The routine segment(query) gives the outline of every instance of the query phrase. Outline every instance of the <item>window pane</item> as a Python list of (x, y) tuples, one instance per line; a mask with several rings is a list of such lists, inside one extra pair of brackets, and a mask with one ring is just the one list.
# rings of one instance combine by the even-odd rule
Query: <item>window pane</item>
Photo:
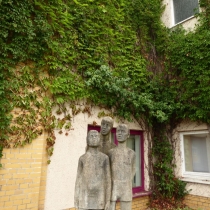
[(209, 165), (209, 152), (210, 154), (209, 147), (209, 139), (207, 135), (200, 135), (196, 134), (198, 135), (184, 135), (184, 147), (185, 165), (185, 169), (186, 171), (197, 172), (210, 172)]
[(173, 0), (174, 10), (174, 14), (175, 24), (180, 22), (194, 15), (195, 13), (195, 9), (199, 8), (198, 4), (198, 0)]
[(209, 172), (208, 165), (207, 153), (206, 144), (206, 138), (200, 138), (192, 137), (192, 151), (193, 167), (193, 171), (198, 172)]
[(140, 135), (130, 135), (129, 139), (127, 141), (127, 146), (133, 150), (135, 151), (136, 155), (136, 174), (133, 180), (133, 187), (141, 186), (142, 185), (141, 180), (141, 158), (140, 141)]

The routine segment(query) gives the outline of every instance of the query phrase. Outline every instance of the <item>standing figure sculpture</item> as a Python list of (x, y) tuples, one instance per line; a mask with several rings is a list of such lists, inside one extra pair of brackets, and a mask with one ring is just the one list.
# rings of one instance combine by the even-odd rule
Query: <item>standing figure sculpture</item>
[(75, 187), (75, 205), (76, 209), (81, 210), (108, 210), (110, 204), (111, 186), (110, 167), (109, 160), (108, 156), (98, 151), (98, 147), (100, 144), (100, 139), (98, 131), (92, 130), (88, 132), (87, 139), (87, 144), (88, 148), (85, 154), (80, 157), (78, 164), (77, 177)]
[(132, 181), (135, 174), (135, 152), (126, 146), (126, 141), (130, 134), (128, 127), (124, 124), (120, 124), (117, 128), (116, 130), (116, 134), (118, 142), (118, 146), (115, 148), (110, 150), (108, 155), (110, 159), (111, 168), (112, 180), (111, 200), (110, 205), (110, 210), (115, 210), (116, 206), (116, 201), (120, 199), (120, 202), (121, 210), (131, 210), (132, 206)]
[(99, 148), (99, 150), (103, 153), (107, 155), (109, 150), (115, 147), (116, 147), (114, 143), (112, 143), (111, 138), (111, 129), (113, 128), (113, 124), (114, 122), (112, 118), (107, 116), (108, 117), (104, 117), (101, 122), (101, 129), (100, 134), (101, 144)]

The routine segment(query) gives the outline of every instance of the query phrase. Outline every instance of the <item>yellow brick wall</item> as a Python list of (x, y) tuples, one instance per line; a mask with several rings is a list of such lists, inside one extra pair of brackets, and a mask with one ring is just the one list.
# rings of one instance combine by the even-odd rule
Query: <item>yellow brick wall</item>
[(210, 210), (210, 198), (199, 196), (191, 195), (187, 195), (185, 198), (184, 203), (189, 207), (196, 210)]
[(41, 202), (43, 197), (40, 197), (40, 189), (43, 190), (41, 181), (45, 180), (40, 178), (46, 175), (46, 173), (42, 171), (43, 163), (42, 165), (44, 150), (45, 152), (44, 144), (46, 136), (43, 133), (42, 135), (32, 142), (32, 143), (21, 148), (3, 149), (3, 157), (1, 160), (3, 167), (0, 171), (0, 210), (17, 210), (21, 209), (28, 210), (38, 210), (39, 198)]
[(48, 156), (46, 148), (46, 140), (44, 140), (43, 146), (44, 144), (43, 151), (42, 161), (41, 172), (40, 184), (39, 195), (39, 203), (38, 208), (39, 206), (38, 210), (44, 210), (45, 194), (46, 187), (47, 173), (47, 169), (48, 163), (47, 165)]
[[(141, 196), (143, 197), (135, 198), (133, 199), (132, 204), (132, 210), (146, 210), (148, 206), (149, 200), (149, 196)], [(116, 210), (120, 210), (120, 204), (118, 201), (116, 208)], [(77, 210), (74, 208), (70, 208), (72, 209), (65, 209), (68, 210)]]

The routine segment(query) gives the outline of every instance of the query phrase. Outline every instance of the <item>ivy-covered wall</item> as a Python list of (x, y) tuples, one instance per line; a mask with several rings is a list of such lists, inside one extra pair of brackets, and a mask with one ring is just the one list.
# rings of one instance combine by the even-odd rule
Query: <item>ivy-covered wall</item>
[[(180, 27), (169, 29), (162, 24), (161, 17), (164, 7), (161, 0), (108, 1), (76, 0), (72, 1), (54, 0), (38, 0), (34, 1), (28, 0), (15, 1), (11, 0), (0, 1), (0, 94), (3, 99), (0, 103), (0, 155), (3, 147), (21, 147), (35, 139), (44, 132), (48, 134), (47, 143), (47, 150), (49, 155), (53, 155), (53, 146), (55, 142), (54, 128), (63, 129), (70, 133), (72, 116), (67, 113), (64, 105), (67, 101), (73, 110), (73, 116), (80, 112), (89, 113), (88, 109), (79, 110), (75, 108), (75, 102), (85, 97), (88, 104), (94, 104), (111, 110), (111, 114), (130, 120), (132, 115), (138, 123), (145, 126), (145, 131), (148, 135), (149, 147), (149, 157), (152, 161), (154, 156), (160, 162), (150, 165), (151, 188), (155, 191), (155, 195), (179, 199), (185, 194), (183, 183), (174, 178), (173, 167), (173, 146), (170, 139), (171, 132), (182, 120), (187, 119), (209, 123), (209, 92), (210, 68), (209, 38), (210, 8), (209, 0), (200, 0), (200, 6), (203, 10), (198, 14), (199, 22), (194, 31), (188, 33)], [(64, 117), (58, 120), (53, 117), (51, 109), (56, 106), (58, 115), (62, 113)], [(9, 112), (14, 108), (18, 111), (12, 119)], [(164, 148), (160, 154), (158, 147)], [(152, 144), (157, 146), (152, 149)], [(182, 194), (176, 194), (181, 190)]]

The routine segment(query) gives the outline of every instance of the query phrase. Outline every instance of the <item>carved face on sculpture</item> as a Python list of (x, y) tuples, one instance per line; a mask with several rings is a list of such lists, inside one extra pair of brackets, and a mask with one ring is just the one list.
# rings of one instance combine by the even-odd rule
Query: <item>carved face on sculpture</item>
[(113, 119), (110, 117), (104, 117), (101, 122), (101, 134), (104, 136), (108, 135), (110, 132), (113, 126)]
[(94, 130), (90, 130), (88, 133), (87, 138), (87, 145), (91, 147), (98, 147), (100, 143), (100, 137), (98, 131)]
[(130, 136), (130, 132), (128, 126), (124, 124), (120, 124), (116, 129), (116, 135), (118, 142), (122, 142), (126, 141), (129, 136)]

